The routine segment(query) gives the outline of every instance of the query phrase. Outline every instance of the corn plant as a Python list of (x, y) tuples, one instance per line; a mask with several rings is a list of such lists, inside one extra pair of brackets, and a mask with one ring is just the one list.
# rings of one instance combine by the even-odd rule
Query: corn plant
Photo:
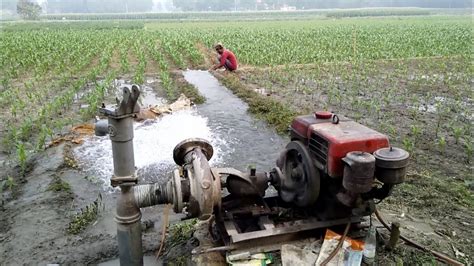
[(463, 133), (463, 128), (461, 127), (451, 127), (453, 134), (453, 135), (455, 139), (455, 143), (458, 144), (461, 137), (462, 137)]
[(446, 140), (444, 136), (443, 136), (438, 139), (437, 144), (441, 153), (444, 154), (446, 150)]
[(414, 156), (414, 151), (415, 145), (413, 141), (409, 138), (404, 138), (402, 141), (402, 142), (404, 149), (410, 153), (413, 158)]
[(471, 163), (473, 155), (474, 147), (472, 140), (466, 140), (465, 147), (466, 161), (468, 164)]
[(18, 142), (16, 145), (17, 160), (20, 167), (21, 173), (23, 175), (27, 174), (26, 173), (27, 163), (27, 154), (25, 144), (22, 142)]

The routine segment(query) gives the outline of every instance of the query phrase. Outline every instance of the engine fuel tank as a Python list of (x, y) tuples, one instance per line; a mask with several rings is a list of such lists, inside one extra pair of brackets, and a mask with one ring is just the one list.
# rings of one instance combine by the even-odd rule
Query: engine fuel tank
[(296, 117), (291, 124), (291, 135), (292, 139), (298, 139), (307, 144), (315, 162), (315, 166), (327, 174), (332, 177), (343, 177), (344, 165), (342, 160), (348, 152), (357, 151), (366, 152), (371, 154), (381, 148), (389, 147), (389, 141), (387, 136), (342, 116), (338, 117), (331, 113), (327, 112), (316, 112), (316, 114)]
[[(309, 130), (312, 138), (319, 138), (324, 140), (328, 143), (325, 168), (328, 175), (332, 177), (338, 177), (343, 175), (344, 166), (342, 160), (342, 158), (346, 156), (346, 154), (352, 151), (359, 151), (372, 153), (381, 148), (388, 147), (389, 145), (389, 141), (387, 136), (353, 121), (341, 121), (338, 123), (325, 123), (310, 125)], [(310, 151), (311, 149), (311, 139), (310, 141)]]

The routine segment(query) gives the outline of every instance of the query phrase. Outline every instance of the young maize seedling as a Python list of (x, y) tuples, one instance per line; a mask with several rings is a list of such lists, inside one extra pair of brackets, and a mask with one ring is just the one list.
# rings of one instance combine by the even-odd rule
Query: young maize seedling
[(463, 128), (461, 127), (452, 127), (453, 134), (455, 139), (455, 144), (458, 144), (461, 137), (462, 137), (463, 133)]
[(5, 181), (5, 185), (7, 188), (7, 189), (11, 190), (16, 186), (16, 182), (13, 177), (10, 176), (9, 175)]
[(409, 138), (404, 138), (402, 142), (403, 145), (405, 150), (409, 152), (410, 153), (413, 158), (414, 156), (414, 150), (415, 146), (413, 141)]
[(26, 165), (27, 159), (27, 155), (25, 146), (23, 142), (18, 142), (16, 146), (17, 150), (17, 157), (19, 165), (21, 170), (21, 174), (24, 176), (26, 174), (26, 170), (27, 164)]
[(472, 158), (474, 149), (474, 146), (472, 140), (466, 140), (465, 146), (466, 160), (466, 161), (468, 164), (471, 163)]
[(444, 154), (446, 149), (446, 140), (444, 136), (443, 136), (438, 139), (437, 144), (439, 148), (441, 153)]

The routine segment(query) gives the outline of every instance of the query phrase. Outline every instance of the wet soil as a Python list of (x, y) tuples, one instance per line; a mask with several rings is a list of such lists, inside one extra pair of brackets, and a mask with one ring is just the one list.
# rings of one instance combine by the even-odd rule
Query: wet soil
[[(68, 265), (75, 264), (94, 264), (118, 256), (116, 237), (116, 228), (114, 219), (115, 194), (105, 193), (103, 189), (90, 181), (89, 176), (79, 169), (72, 168), (65, 162), (65, 158), (69, 158), (68, 151), (72, 148), (67, 144), (61, 144), (36, 155), (30, 162), (32, 169), (14, 188), (12, 193), (3, 193), (2, 214), (0, 220), (0, 265), (35, 265), (53, 263)], [(147, 221), (155, 226), (143, 232), (143, 247), (145, 253), (151, 253), (158, 248), (161, 231), (162, 207), (158, 206), (144, 209), (142, 221)], [(72, 216), (90, 204), (98, 198), (100, 193), (102, 200), (102, 206), (96, 220), (83, 231), (76, 235), (69, 234), (67, 230)], [(49, 187), (52, 181), (58, 178), (69, 185), (70, 190), (58, 191), (51, 191)], [(173, 214), (169, 219), (173, 224), (180, 218)]]
[[(116, 227), (114, 219), (116, 194), (109, 192), (97, 183), (87, 170), (87, 165), (79, 165), (72, 151), (79, 146), (69, 142), (59, 141), (44, 151), (28, 156), (26, 174), (21, 174), (20, 168), (7, 153), (1, 152), (0, 174), (1, 195), (0, 200), (0, 265), (44, 265), (49, 263), (67, 265), (76, 265), (95, 264), (118, 256), (116, 236)], [(152, 255), (159, 245), (161, 230), (163, 206), (142, 209), (142, 221), (146, 221), (147, 226), (144, 225), (143, 242), (144, 253)], [(93, 222), (77, 234), (67, 232), (74, 216), (79, 214), (101, 198), (99, 211)], [(140, 102), (145, 105), (162, 104), (160, 98), (150, 99), (149, 94), (155, 95), (161, 93), (159, 81), (148, 75)], [(69, 111), (60, 116), (77, 119), (82, 103), (78, 95)], [(69, 131), (70, 127), (66, 127), (54, 136), (60, 138)], [(174, 223), (181, 219), (179, 215), (172, 214), (169, 219), (170, 223)], [(109, 92), (106, 97), (106, 101), (112, 101), (116, 93)], [(118, 83), (127, 83), (127, 77), (123, 77)], [(10, 186), (7, 182), (7, 177), (12, 178), (13, 182)], [(88, 85), (82, 90), (87, 93)]]

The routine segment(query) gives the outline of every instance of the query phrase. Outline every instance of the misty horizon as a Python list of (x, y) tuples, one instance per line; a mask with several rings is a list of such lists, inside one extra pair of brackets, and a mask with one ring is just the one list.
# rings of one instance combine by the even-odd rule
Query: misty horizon
[[(225, 11), (290, 11), (303, 10), (326, 9), (379, 8), (404, 8), (408, 7), (427, 8), (472, 8), (472, 1), (464, 0), (352, 0), (340, 0), (336, 1), (330, 0), (191, 0), (108, 0), (80, 0), (76, 1), (68, 0), (29, 0), (39, 4), (42, 9), (42, 13), (48, 14), (73, 13), (159, 13), (182, 12)], [(3, 12), (7, 12), (16, 13), (16, 5), (19, 0), (3, 0), (1, 8)]]

